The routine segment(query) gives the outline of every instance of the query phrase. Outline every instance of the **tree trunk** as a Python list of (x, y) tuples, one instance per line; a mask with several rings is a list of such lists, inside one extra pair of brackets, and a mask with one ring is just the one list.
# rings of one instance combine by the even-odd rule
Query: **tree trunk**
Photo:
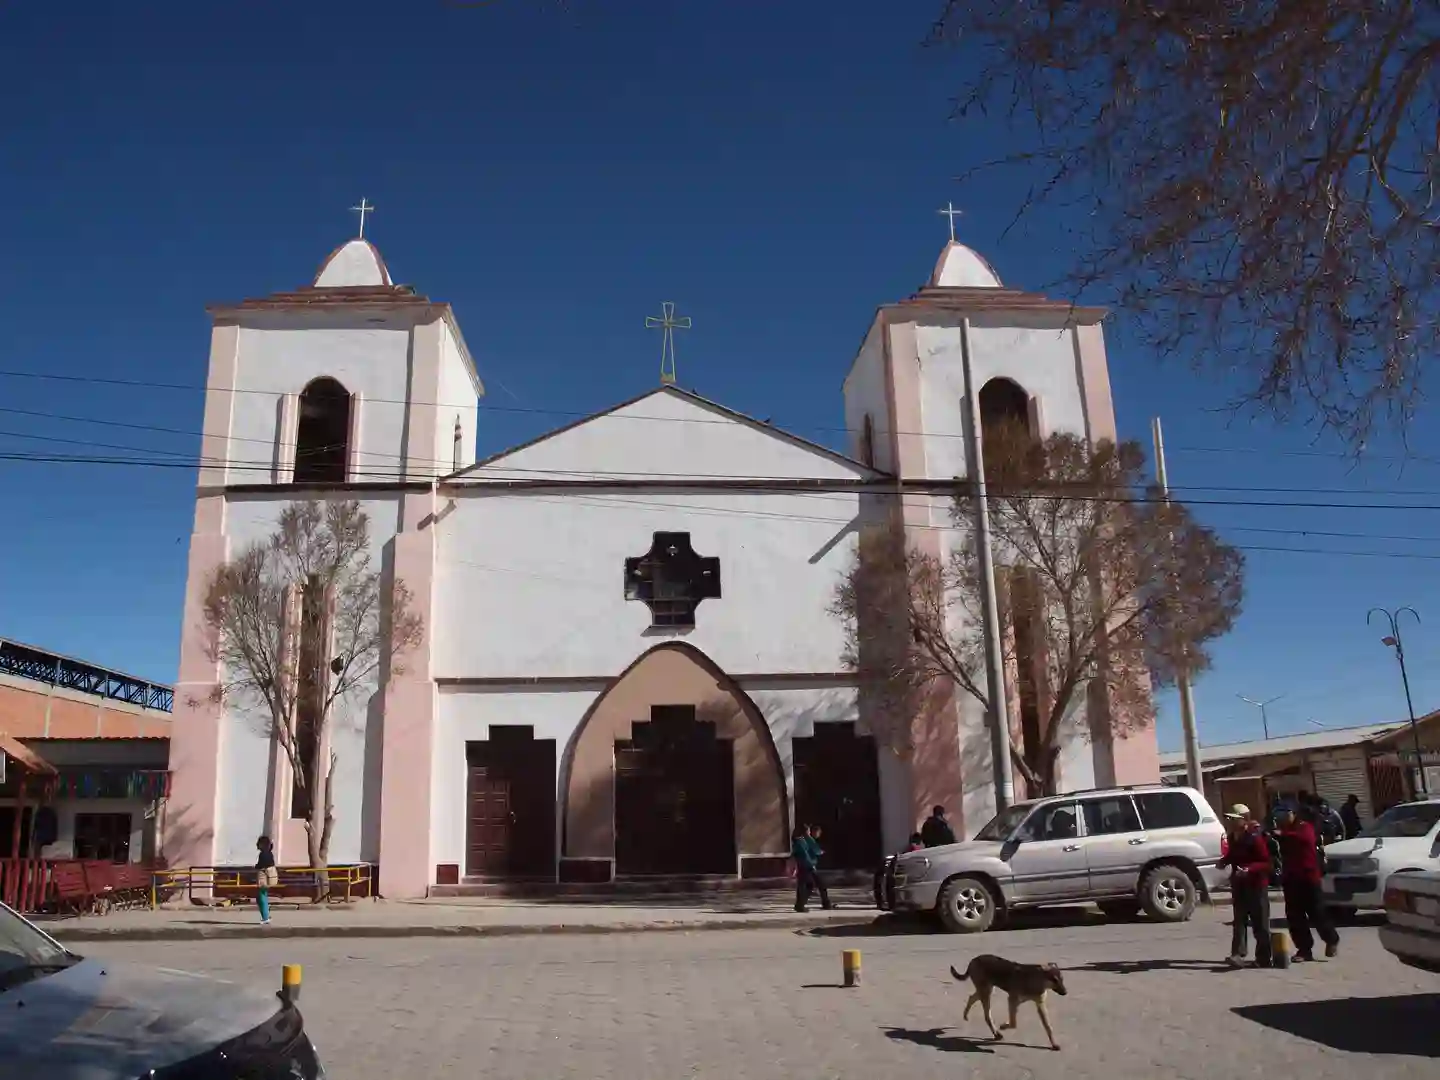
[(333, 763), (323, 771), (317, 761), (313, 769), (313, 782), (310, 801), (310, 813), (306, 822), (308, 859), (314, 875), (314, 902), (323, 902), (329, 895), (328, 860), (328, 851), (333, 818), (330, 788), (333, 774)]

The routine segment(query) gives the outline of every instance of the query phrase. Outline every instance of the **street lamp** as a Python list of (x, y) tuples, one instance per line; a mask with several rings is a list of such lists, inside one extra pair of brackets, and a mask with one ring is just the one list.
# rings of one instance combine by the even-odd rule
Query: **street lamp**
[(1270, 738), (1268, 730), (1268, 715), (1267, 710), (1268, 706), (1281, 699), (1283, 694), (1263, 701), (1236, 694), (1239, 699), (1260, 709), (1262, 721), (1262, 728), (1266, 741)]
[(1394, 649), (1399, 666), (1406, 698), (1416, 761), (1416, 769), (1420, 794), (1428, 794), (1428, 790), (1418, 727), (1414, 711), (1404, 654), (1403, 641), (1398, 623), (1399, 616), (1407, 612), (1420, 624), (1420, 615), (1411, 607), (1402, 607), (1393, 611), (1378, 607), (1367, 613), (1367, 626), (1377, 612), (1385, 616), (1391, 631), (1389, 635), (1382, 638), (1382, 643)]

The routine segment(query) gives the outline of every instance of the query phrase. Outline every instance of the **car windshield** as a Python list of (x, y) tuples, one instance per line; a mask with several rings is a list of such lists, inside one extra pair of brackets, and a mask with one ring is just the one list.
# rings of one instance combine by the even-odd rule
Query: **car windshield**
[(1417, 838), (1426, 836), (1440, 819), (1440, 800), (1431, 802), (1406, 804), (1393, 807), (1380, 816), (1374, 823), (1360, 831), (1357, 836), (1367, 838)]
[(31, 976), (67, 966), (77, 958), (52, 941), (5, 905), (0, 904), (0, 991)]
[(1000, 813), (993, 818), (975, 835), (974, 839), (985, 841), (1006, 841), (1032, 810), (1031, 804), (1018, 804)]

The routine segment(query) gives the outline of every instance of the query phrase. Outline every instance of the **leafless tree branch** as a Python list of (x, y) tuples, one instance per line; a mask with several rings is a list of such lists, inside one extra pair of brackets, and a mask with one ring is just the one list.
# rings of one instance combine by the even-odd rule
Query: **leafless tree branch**
[(1421, 393), (1423, 368), (1440, 335), (1440, 220), (1434, 197), (1440, 174), (1440, 7), (1432, 0), (1319, 0), (1303, 3), (1182, 0), (947, 0), (931, 39), (966, 48), (957, 115), (998, 111), (1030, 133), (1024, 148), (987, 167), (1023, 169), (1026, 207), (1059, 196), (1089, 206), (1092, 228), (1069, 278), (1072, 288), (1107, 291), (1160, 354), (1213, 366), (1243, 383), (1242, 399), (1285, 414), (1299, 408), (1358, 444), (1379, 419), (1408, 420)]

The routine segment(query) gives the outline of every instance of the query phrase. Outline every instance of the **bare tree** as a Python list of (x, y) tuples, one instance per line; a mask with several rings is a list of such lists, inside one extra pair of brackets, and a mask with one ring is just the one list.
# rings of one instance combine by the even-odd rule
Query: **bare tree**
[(1240, 372), (1243, 399), (1284, 412), (1297, 404), (1358, 444), (1380, 414), (1406, 419), (1419, 395), (1421, 368), (1440, 338), (1440, 202), (1440, 7), (1431, 0), (1317, 0), (1308, 3), (1198, 2), (1191, 0), (947, 0), (931, 39), (966, 42), (959, 113), (1000, 110), (1021, 140), (1019, 152), (988, 165), (1019, 166), (1031, 179), (1020, 213), (1052, 197), (1082, 205), (1095, 230), (1082, 243), (1070, 284), (1111, 289), (1149, 342), (1166, 353)]
[(293, 779), (294, 807), (304, 813), (310, 866), (316, 868), (317, 898), (327, 893), (329, 849), (334, 823), (333, 782), (336, 759), (333, 732), (337, 719), (378, 674), (398, 674), (400, 657), (423, 637), (423, 620), (413, 610), (410, 589), (398, 579), (387, 589), (369, 551), (369, 519), (356, 501), (306, 501), (286, 505), (272, 535), (251, 545), (215, 572), (207, 589), (202, 615), (211, 640), (211, 657), (223, 671), (215, 696), (252, 712), (288, 761)]
[[(1169, 683), (1183, 666), (1194, 674), (1208, 666), (1207, 644), (1230, 628), (1242, 604), (1242, 556), (1180, 507), (1143, 491), (1144, 454), (1136, 444), (1102, 444), (1093, 451), (1078, 437), (1058, 433), (1039, 445), (1018, 429), (987, 436), (991, 523), (998, 578), (1007, 682), (1014, 684), (1006, 699), (1018, 704), (1020, 736), (1010, 724), (1014, 763), (1032, 794), (1054, 792), (1057, 757), (1067, 735), (1114, 737), (1152, 720), (1145, 668), (1157, 684)], [(978, 552), (974, 544), (972, 500), (962, 490), (953, 507), (956, 542), (952, 556), (942, 560), (909, 546), (898, 526), (880, 527), (860, 543), (852, 568), (839, 584), (832, 610), (847, 625), (847, 662), (885, 703), (880, 732), (901, 741), (916, 706), (931, 688), (957, 686), (988, 708)], [(1080, 707), (1088, 703), (1083, 726), (1077, 726)]]

